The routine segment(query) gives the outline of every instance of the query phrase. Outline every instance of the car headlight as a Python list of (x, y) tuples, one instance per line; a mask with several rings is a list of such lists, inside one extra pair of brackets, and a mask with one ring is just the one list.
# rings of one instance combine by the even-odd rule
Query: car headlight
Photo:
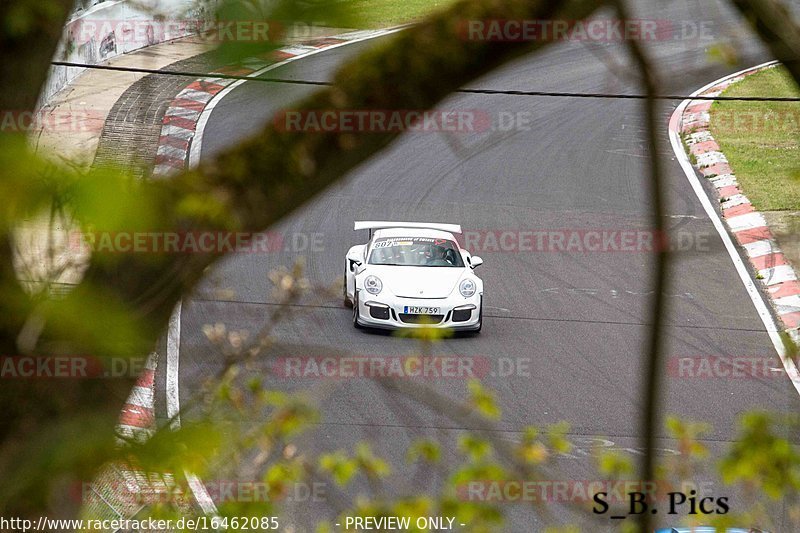
[(459, 286), (459, 290), (462, 296), (467, 297), (471, 297), (475, 294), (476, 288), (476, 283), (471, 279), (467, 278), (462, 281)]
[(382, 283), (379, 278), (373, 275), (370, 275), (365, 278), (364, 282), (364, 286), (365, 290), (371, 294), (376, 295), (380, 293), (382, 289)]

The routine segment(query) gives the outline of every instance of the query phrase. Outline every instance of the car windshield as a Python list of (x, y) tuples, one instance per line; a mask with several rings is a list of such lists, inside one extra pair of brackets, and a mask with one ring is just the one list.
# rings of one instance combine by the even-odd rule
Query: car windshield
[(376, 239), (373, 244), (367, 264), (378, 265), (411, 266), (456, 267), (465, 267), (457, 244), (453, 241), (448, 239), (425, 238), (419, 237), (388, 237)]

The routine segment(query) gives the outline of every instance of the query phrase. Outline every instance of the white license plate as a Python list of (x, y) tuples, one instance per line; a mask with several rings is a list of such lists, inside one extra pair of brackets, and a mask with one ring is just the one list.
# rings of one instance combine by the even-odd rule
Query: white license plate
[(434, 315), (439, 314), (440, 308), (438, 307), (431, 307), (409, 306), (404, 306), (404, 314), (413, 314)]

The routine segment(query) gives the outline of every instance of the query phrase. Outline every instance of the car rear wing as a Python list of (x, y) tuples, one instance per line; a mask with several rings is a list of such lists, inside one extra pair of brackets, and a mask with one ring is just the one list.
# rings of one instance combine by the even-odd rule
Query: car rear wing
[(452, 233), (461, 234), (462, 232), (461, 226), (456, 224), (436, 223), (404, 222), (378, 221), (355, 221), (354, 226), (355, 231), (367, 229), (371, 238), (373, 231), (377, 229), (398, 228), (412, 228), (431, 229), (444, 231)]

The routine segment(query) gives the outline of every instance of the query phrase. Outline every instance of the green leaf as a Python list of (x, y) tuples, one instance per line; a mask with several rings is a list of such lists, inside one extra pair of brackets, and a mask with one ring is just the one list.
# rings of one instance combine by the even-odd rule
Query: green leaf
[(492, 454), (492, 446), (487, 440), (480, 438), (470, 433), (465, 433), (459, 437), (458, 447), (460, 452), (470, 458), (470, 460), (474, 462), (479, 461), (488, 457)]
[(331, 475), (336, 483), (342, 486), (347, 485), (358, 471), (358, 465), (356, 461), (349, 458), (342, 450), (332, 453), (324, 454), (319, 457), (319, 463), (320, 469)]
[(494, 394), (483, 386), (479, 380), (473, 378), (468, 383), (468, 389), (470, 396), (470, 402), (477, 412), (486, 418), (494, 420), (499, 419), (501, 415), (501, 410), (497, 402)]
[(441, 449), (438, 443), (430, 439), (419, 439), (411, 444), (408, 449), (406, 456), (407, 462), (412, 463), (419, 461), (422, 461), (430, 463), (438, 463), (441, 457)]

